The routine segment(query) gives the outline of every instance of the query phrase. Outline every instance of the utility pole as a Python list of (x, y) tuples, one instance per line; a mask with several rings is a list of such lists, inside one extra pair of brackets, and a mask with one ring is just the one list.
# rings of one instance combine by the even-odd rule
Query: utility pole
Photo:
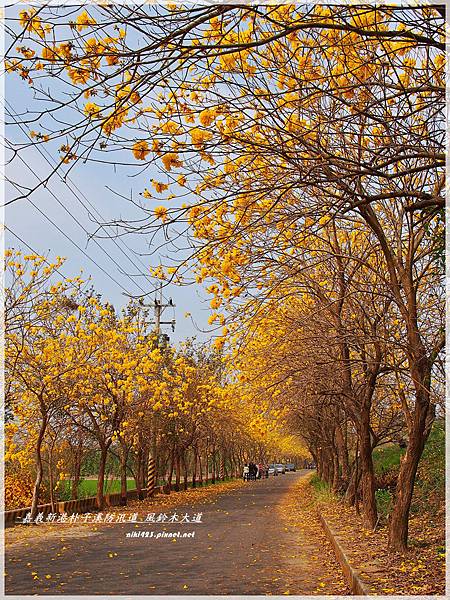
[[(155, 414), (152, 414), (152, 423), (151, 444), (148, 458), (147, 471), (147, 496), (152, 496), (156, 485), (156, 463), (157, 441), (157, 418)], [(175, 329), (175, 318), (171, 321), (161, 321), (162, 315), (165, 309), (171, 307), (175, 307), (170, 297), (168, 303), (163, 303), (162, 288), (162, 283), (161, 283), (154, 299), (154, 318), (157, 347), (160, 347), (161, 336), (161, 325), (171, 325), (173, 332)], [(168, 335), (164, 340), (168, 342)]]
[(173, 332), (175, 329), (175, 319), (168, 321), (162, 321), (161, 318), (163, 313), (166, 308), (174, 308), (175, 306), (170, 298), (167, 303), (163, 303), (162, 290), (162, 283), (161, 283), (158, 290), (154, 300), (154, 312), (155, 332), (157, 336), (157, 342), (159, 347), (161, 332), (161, 325), (171, 325)]
[[(156, 348), (163, 347), (168, 342), (169, 338), (166, 334), (161, 334), (161, 325), (170, 325), (173, 331), (175, 331), (175, 319), (168, 321), (162, 321), (162, 317), (163, 313), (166, 308), (175, 308), (171, 298), (165, 303), (163, 302), (162, 283), (161, 283), (156, 291), (153, 305), (149, 304), (145, 304), (142, 298), (139, 299), (139, 305), (143, 308), (153, 308), (154, 312), (154, 331), (156, 335)], [(156, 473), (157, 427), (157, 422), (156, 415), (152, 413), (151, 422), (151, 440), (147, 465), (147, 496), (153, 496), (156, 483)], [(160, 344), (162, 335), (164, 335), (164, 344)]]

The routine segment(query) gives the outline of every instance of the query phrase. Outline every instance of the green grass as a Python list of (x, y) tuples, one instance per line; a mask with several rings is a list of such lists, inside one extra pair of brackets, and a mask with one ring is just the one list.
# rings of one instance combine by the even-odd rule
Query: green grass
[[(433, 426), (427, 441), (419, 464), (415, 482), (414, 493), (411, 509), (411, 513), (429, 512), (433, 513), (441, 509), (444, 504), (445, 490), (445, 429), (443, 420), (436, 420)], [(395, 478), (400, 462), (400, 458), (406, 450), (393, 445), (375, 450), (373, 454), (374, 465), (376, 474), (380, 476), (386, 473), (388, 480), (390, 471)], [(380, 514), (386, 518), (389, 514), (393, 505), (392, 493), (387, 489), (378, 489), (376, 493), (377, 507)]]
[(444, 506), (445, 498), (445, 429), (443, 420), (439, 420), (434, 423), (432, 430), (428, 439), (419, 465), (417, 474), (412, 507), (412, 512), (419, 512), (423, 510), (433, 513)]
[(335, 499), (334, 495), (331, 491), (329, 484), (322, 480), (315, 474), (310, 478), (310, 485), (313, 487), (315, 496), (318, 501), (326, 502)]
[[(78, 486), (78, 498), (84, 498), (97, 495), (97, 479), (83, 479)], [(120, 492), (120, 486), (121, 488), (120, 480), (105, 481), (104, 490), (105, 493), (116, 493)], [(67, 481), (61, 488), (60, 497), (63, 498), (70, 498), (71, 482)], [(136, 489), (135, 480), (130, 477), (127, 481), (127, 490)]]
[[(428, 512), (433, 514), (443, 509), (445, 500), (445, 429), (443, 420), (435, 420), (418, 467), (411, 510), (412, 513)], [(376, 449), (373, 453), (374, 470), (380, 481), (396, 481), (401, 457), (406, 451), (397, 445), (391, 445)], [(376, 493), (377, 509), (382, 517), (387, 518), (393, 506), (393, 498), (389, 489), (378, 489)], [(334, 497), (329, 486), (315, 475), (310, 480), (310, 484), (314, 489), (316, 497), (324, 502)]]
[(379, 489), (375, 491), (375, 496), (378, 514), (386, 518), (390, 513), (392, 509), (393, 498), (389, 490)]
[(396, 445), (392, 445), (379, 448), (374, 450), (373, 455), (373, 462), (376, 475), (380, 475), (397, 467), (400, 465), (400, 457), (404, 454), (405, 450)]
[[(95, 496), (97, 492), (97, 479), (85, 479), (80, 482), (78, 488), (79, 492), (77, 497), (83, 498)], [(106, 481), (104, 487), (104, 493), (120, 493), (120, 480)], [(71, 481), (65, 481), (61, 487), (59, 495), (59, 500), (68, 500), (71, 496)], [(130, 490), (136, 489), (135, 481), (132, 477), (127, 480), (127, 489)], [(159, 480), (156, 485), (163, 485), (165, 481)], [(235, 480), (232, 478), (225, 478), (225, 482)], [(183, 480), (180, 481), (180, 489), (183, 490)], [(205, 487), (205, 483), (201, 486), (197, 480), (197, 487)], [(193, 484), (189, 483), (187, 487), (191, 488)], [(174, 480), (172, 483), (172, 488), (174, 488)], [(208, 486), (213, 484), (208, 482)]]

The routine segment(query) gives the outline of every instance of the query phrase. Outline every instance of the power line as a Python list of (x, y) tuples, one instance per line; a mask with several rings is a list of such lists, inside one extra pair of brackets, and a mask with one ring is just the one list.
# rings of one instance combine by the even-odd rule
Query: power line
[[(27, 199), (33, 207), (48, 221), (73, 245), (89, 260), (108, 277), (125, 292), (128, 293), (121, 283), (119, 282), (91, 257), (74, 241), (70, 238), (68, 234), (63, 230), (43, 211), (29, 198)], [(20, 192), (18, 185), (11, 181), (9, 182)]]
[[(73, 244), (87, 257), (99, 267), (105, 273), (107, 272), (101, 267), (91, 258), (62, 230), (53, 222), (28, 196), (27, 200), (51, 223)], [(79, 226), (88, 237), (89, 233), (74, 215), (70, 211), (58, 198), (51, 189), (47, 185), (46, 189), (50, 194), (64, 210)], [(102, 251), (119, 269), (126, 276), (144, 292), (146, 291), (138, 285), (128, 274), (123, 271), (121, 265), (99, 244), (97, 240), (93, 239), (94, 242)], [(22, 157), (18, 155), (19, 159), (38, 180), (38, 178), (31, 168)], [(20, 192), (19, 188), (13, 181), (9, 180), (8, 181)], [(122, 289), (126, 289), (120, 284), (119, 284)], [(108, 275), (113, 279), (112, 276)]]
[[(120, 272), (131, 280), (142, 292), (147, 293), (132, 277), (122, 267), (99, 243), (95, 238), (92, 238), (93, 241), (112, 262), (118, 267)], [(83, 225), (57, 197), (49, 187), (46, 188), (53, 197), (64, 210), (78, 225), (89, 238), (91, 236)], [(64, 180), (61, 179), (66, 185), (75, 197), (87, 211), (89, 216), (89, 211), (81, 200)], [(136, 267), (138, 267), (120, 247), (112, 237), (108, 235), (108, 238), (115, 243), (129, 261)], [(19, 154), (18, 157), (25, 166), (32, 172), (34, 172)], [(14, 120), (19, 127), (25, 132), (20, 124), (8, 110), (8, 113)], [(42, 153), (39, 148), (38, 150), (44, 160), (51, 166), (51, 164)], [(99, 212), (96, 213), (103, 219)]]
[[(7, 230), (16, 238), (23, 244), (35, 255), (41, 257), (41, 253), (38, 252), (34, 249), (26, 242), (15, 232), (11, 228), (5, 224), (4, 226), (6, 230)], [(67, 277), (59, 268), (54, 268), (55, 272), (59, 273), (63, 279), (67, 281)], [(88, 298), (92, 296), (80, 288), (80, 292)], [(51, 264), (46, 258), (42, 257), (44, 261), (47, 265), (51, 266)], [(86, 282), (85, 285), (86, 285), (90, 282)]]
[[(91, 202), (73, 180), (68, 177), (60, 177), (61, 182), (65, 184), (76, 199), (83, 207), (87, 212), (90, 217), (90, 212), (83, 201), (67, 182), (67, 178), (72, 185), (84, 199), (102, 221), (105, 222), (105, 218)], [(34, 147), (51, 168), (57, 167), (57, 163), (46, 148), (41, 148), (37, 146)], [(99, 224), (101, 228), (105, 231), (107, 236), (117, 247), (121, 252), (134, 267), (139, 270), (139, 266), (134, 261), (120, 246), (115, 238), (110, 235), (104, 225)], [(25, 128), (17, 119), (19, 116), (14, 110), (10, 103), (6, 100), (9, 107), (8, 113), (25, 135), (27, 135)], [(121, 238), (118, 238), (126, 249), (135, 254), (136, 258), (143, 267), (147, 270), (147, 266)], [(156, 291), (156, 288), (147, 293), (139, 284), (133, 281), (136, 286), (142, 291), (147, 294)], [(154, 285), (150, 277), (146, 273), (141, 273), (145, 277)], [(121, 269), (124, 274), (131, 279), (132, 276), (128, 275), (125, 271)], [(83, 228), (86, 234), (90, 234)]]

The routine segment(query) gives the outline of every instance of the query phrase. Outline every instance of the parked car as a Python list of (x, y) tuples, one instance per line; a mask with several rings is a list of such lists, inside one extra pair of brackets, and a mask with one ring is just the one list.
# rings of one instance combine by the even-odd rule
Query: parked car
[(276, 465), (272, 464), (270, 464), (268, 469), (269, 475), (274, 475), (274, 476), (278, 475), (278, 472), (276, 468)]
[(285, 466), (285, 470), (290, 472), (294, 472), (296, 471), (296, 467), (294, 463), (287, 463)]
[(282, 464), (277, 464), (275, 465), (277, 473), (285, 474), (285, 466)]

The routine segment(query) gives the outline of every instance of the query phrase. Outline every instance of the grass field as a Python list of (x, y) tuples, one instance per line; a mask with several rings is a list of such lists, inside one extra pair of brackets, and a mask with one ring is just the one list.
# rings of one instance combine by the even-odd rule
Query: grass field
[(381, 474), (390, 470), (400, 465), (400, 459), (406, 450), (400, 448), (397, 444), (383, 447), (374, 450), (373, 455), (373, 460), (375, 472), (377, 474)]
[[(79, 485), (79, 497), (81, 498), (95, 496), (97, 491), (97, 479), (83, 479)], [(107, 493), (116, 493), (120, 492), (120, 480), (105, 481), (104, 492)], [(71, 482), (67, 481), (62, 489), (63, 490), (61, 495), (70, 496)], [(127, 490), (136, 489), (135, 480), (130, 477), (127, 481)]]
[[(434, 423), (419, 464), (415, 484), (413, 500), (411, 508), (411, 513), (428, 512), (436, 512), (443, 506), (445, 491), (445, 431), (443, 419), (439, 419)], [(397, 445), (393, 445), (375, 450), (373, 454), (374, 467), (377, 475), (387, 474), (388, 480), (391, 473), (394, 478), (397, 477), (401, 456), (406, 452)], [(391, 491), (387, 489), (378, 489), (376, 493), (378, 510), (383, 514), (387, 516), (392, 509), (393, 499)]]
[[(83, 498), (95, 496), (97, 491), (97, 479), (85, 479), (80, 482), (78, 497)], [(120, 492), (120, 480), (110, 480), (105, 482), (104, 491), (106, 493), (116, 493)], [(59, 496), (61, 500), (70, 499), (71, 481), (66, 481), (64, 487), (62, 487)], [(132, 477), (127, 480), (127, 489), (130, 490), (136, 489), (135, 481)], [(160, 480), (156, 485), (163, 485), (164, 481)], [(230, 478), (226, 478), (226, 482), (230, 480)], [(189, 487), (191, 487), (191, 483), (189, 483)], [(181, 481), (181, 487), (183, 484)], [(211, 486), (211, 483), (207, 484)]]
[[(443, 419), (438, 419), (434, 423), (419, 464), (415, 484), (413, 500), (411, 508), (412, 513), (428, 512), (435, 513), (443, 508), (445, 496), (445, 429)], [(380, 488), (376, 490), (376, 498), (378, 510), (386, 519), (392, 509), (393, 503), (392, 482), (396, 482), (400, 465), (400, 461), (406, 450), (401, 448), (396, 444), (374, 449), (373, 456), (374, 469)], [(327, 484), (315, 475), (311, 478), (311, 484), (315, 490), (316, 496), (325, 501), (330, 494), (330, 490)]]
[(310, 480), (310, 485), (314, 488), (316, 497), (319, 501), (326, 502), (332, 500), (334, 496), (330, 488), (329, 484), (322, 480), (315, 473)]

